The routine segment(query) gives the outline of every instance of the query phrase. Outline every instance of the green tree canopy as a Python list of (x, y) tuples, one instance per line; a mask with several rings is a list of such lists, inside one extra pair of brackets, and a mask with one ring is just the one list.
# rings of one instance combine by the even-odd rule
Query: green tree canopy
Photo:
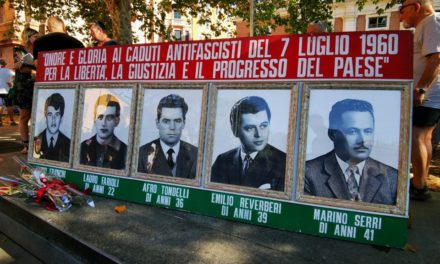
[[(199, 24), (204, 25), (208, 24), (213, 33), (217, 36), (228, 30), (224, 21), (228, 18), (239, 19), (246, 22), (250, 21), (250, 0), (165, 0), (161, 1), (147, 0), (23, 0), (9, 0), (10, 5), (18, 12), (25, 12), (27, 16), (39, 21), (44, 21), (48, 16), (57, 15), (64, 19), (70, 32), (76, 31), (88, 36), (88, 25), (92, 22), (98, 20), (103, 21), (109, 29), (111, 35), (122, 43), (132, 43), (132, 33), (131, 22), (137, 20), (142, 23), (141, 28), (149, 39), (154, 34), (158, 34), (162, 39), (169, 40), (173, 39), (172, 29), (166, 22), (166, 15), (176, 10), (186, 17), (197, 18)], [(332, 18), (332, 0), (254, 0), (254, 35), (266, 35), (279, 26), (285, 26), (286, 32), (291, 33), (305, 32), (308, 23), (315, 20), (328, 21)], [(378, 4), (380, 0), (355, 0), (360, 10), (368, 2)], [(389, 0), (385, 9), (393, 6), (401, 0)], [(0, 5), (4, 5), (8, 1), (0, 0)], [(378, 13), (383, 12), (382, 8), (376, 7)], [(211, 16), (217, 16), (217, 20), (213, 20)], [(335, 0), (335, 2), (344, 2), (344, 0)], [(81, 19), (86, 23), (77, 23)], [(212, 11), (214, 7), (216, 12)]]

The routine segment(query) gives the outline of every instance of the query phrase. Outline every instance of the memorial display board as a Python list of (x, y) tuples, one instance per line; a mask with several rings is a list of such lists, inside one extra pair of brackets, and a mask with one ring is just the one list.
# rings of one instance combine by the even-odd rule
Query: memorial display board
[[(412, 36), (408, 31), (371, 31), (312, 35), (292, 35), (131, 45), (58, 51), (39, 54), (32, 132), (34, 138), (29, 156), (31, 163), (84, 189), (91, 189), (93, 194), (149, 205), (157, 206), (297, 232), (364, 243), (396, 247), (405, 246), (408, 215), (409, 150), (410, 114), (412, 83)], [(47, 156), (61, 138), (69, 139), (69, 151), (58, 148), (54, 155)]]

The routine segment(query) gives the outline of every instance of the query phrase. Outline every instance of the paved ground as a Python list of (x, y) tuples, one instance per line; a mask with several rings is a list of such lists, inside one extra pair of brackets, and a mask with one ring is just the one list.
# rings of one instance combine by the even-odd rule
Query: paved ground
[[(28, 252), (28, 251), (0, 232), (0, 263), (4, 264), (15, 263), (41, 263), (40, 261)], [(9, 118), (3, 118), (3, 125), (0, 129), (0, 154), (11, 153), (16, 153), (22, 149), (22, 145), (19, 138), (18, 126), (9, 127)], [(5, 160), (0, 158), (0, 174), (4, 176), (5, 172), (3, 169), (5, 165)], [(15, 116), (15, 121), (18, 121), (18, 116)]]
[(19, 263), (36, 264), (43, 263), (28, 252), (28, 251), (17, 244), (2, 233), (0, 233), (0, 263), (5, 264)]
[(21, 142), (19, 138), (18, 126), (12, 126), (12, 127), (6, 122), (2, 123), (4, 124), (0, 128), (0, 143), (1, 141), (0, 149), (0, 153), (11, 153), (16, 152), (22, 149), (22, 144), (19, 142)]
[[(97, 208), (75, 207), (63, 213), (49, 212), (32, 203), (26, 203), (23, 198), (13, 197), (8, 200), (24, 209), (53, 226), (83, 241), (92, 247), (113, 256), (115, 260), (124, 263), (276, 263), (438, 263), (440, 258), (440, 225), (437, 224), (440, 213), (440, 193), (434, 193), (434, 198), (427, 202), (411, 202), (412, 229), (408, 229), (408, 242), (412, 247), (414, 252), (397, 249), (391, 249), (317, 237), (250, 225), (188, 213), (135, 204), (98, 197), (94, 197)], [(31, 257), (26, 249), (22, 248), (0, 233), (0, 263), (37, 263), (41, 256)], [(12, 161), (12, 155), (19, 155), (17, 151), (0, 154), (0, 174), (15, 174), (18, 168)], [(15, 138), (14, 129), (3, 127), (0, 131), (0, 152), (3, 148), (3, 139), (9, 137)], [(129, 209), (124, 213), (118, 214), (113, 211), (114, 206), (125, 204)], [(21, 150), (19, 146), (14, 151)], [(44, 262), (51, 263), (45, 258)]]

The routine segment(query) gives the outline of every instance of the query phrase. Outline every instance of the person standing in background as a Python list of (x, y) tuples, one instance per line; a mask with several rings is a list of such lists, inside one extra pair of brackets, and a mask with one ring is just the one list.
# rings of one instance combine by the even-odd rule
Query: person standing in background
[(327, 32), (326, 27), (324, 23), (318, 20), (314, 20), (316, 21), (311, 22), (307, 25), (307, 29), (306, 33), (309, 34), (316, 34), (323, 33)]
[(12, 86), (13, 77), (15, 76), (15, 73), (11, 70), (5, 67), (6, 66), (6, 62), (2, 59), (0, 57), (0, 126), (2, 126), (3, 125), (2, 120), (2, 115), (4, 110), (3, 106), (7, 108), (7, 113), (9, 117), (10, 121), (10, 126), (15, 126), (18, 124), (14, 121), (13, 112), (13, 104), (12, 100), (8, 97), (9, 91)]
[(39, 52), (48, 51), (80, 48), (84, 48), (83, 43), (77, 39), (67, 34), (66, 31), (65, 25), (63, 20), (57, 16), (52, 16), (48, 18), (46, 23), (48, 34), (41, 37), (36, 41), (33, 51), (33, 56), (35, 60), (35, 65), (37, 65), (38, 55)]
[(15, 95), (15, 101), (19, 108), (19, 127), (20, 135), (23, 145), (22, 154), (27, 154), (28, 150), (29, 136), (29, 127), (28, 123), (30, 119), (32, 106), (35, 77), (35, 66), (32, 59), (32, 55), (34, 44), (39, 35), (37, 31), (30, 28), (25, 28), (22, 33), (22, 44), (25, 48), (14, 48), (14, 65), (16, 70), (14, 83)]
[(413, 70), (414, 87), (413, 94), (412, 138), (411, 161), (413, 172), (413, 177), (410, 182), (410, 198), (414, 200), (427, 200), (431, 198), (426, 182), (429, 174), (429, 168), (432, 155), (432, 145), (431, 140), (433, 132), (437, 122), (440, 118), (440, 82), (439, 78), (440, 70), (440, 14), (434, 11), (431, 1), (427, 0), (405, 0), (399, 8), (401, 22), (405, 28), (410, 28), (415, 27), (414, 39)]
[(90, 27), (90, 34), (94, 42), (93, 45), (95, 47), (110, 46), (115, 45), (119, 45), (119, 43), (115, 40), (110, 38), (107, 34), (106, 28), (102, 21), (97, 21), (93, 23), (92, 23)]

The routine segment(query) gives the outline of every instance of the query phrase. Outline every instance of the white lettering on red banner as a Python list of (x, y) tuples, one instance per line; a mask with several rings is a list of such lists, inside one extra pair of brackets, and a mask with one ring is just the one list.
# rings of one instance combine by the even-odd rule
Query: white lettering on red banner
[(409, 55), (412, 50), (412, 34), (407, 31), (387, 31), (385, 32), (365, 32), (333, 33), (318, 35), (295, 35), (217, 40), (117, 46), (48, 52), (40, 54), (37, 75), (37, 82), (124, 81), (159, 81), (202, 80), (206, 81), (275, 80), (334, 79), (412, 79), (412, 60)]

